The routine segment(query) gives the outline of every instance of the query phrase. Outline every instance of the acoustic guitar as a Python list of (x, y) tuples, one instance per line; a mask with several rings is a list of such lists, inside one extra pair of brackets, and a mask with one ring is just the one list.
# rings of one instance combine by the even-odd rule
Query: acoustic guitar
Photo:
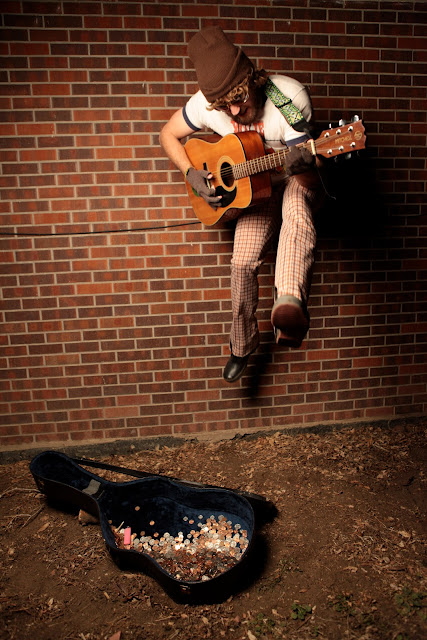
[[(290, 149), (283, 149), (266, 155), (263, 141), (259, 133), (254, 131), (226, 135), (217, 142), (209, 142), (201, 138), (190, 138), (185, 145), (186, 152), (193, 166), (199, 170), (208, 170), (214, 177), (208, 181), (209, 186), (215, 189), (215, 194), (222, 196), (221, 206), (214, 209), (194, 191), (189, 183), (185, 182), (193, 210), (200, 221), (209, 226), (215, 224), (231, 208), (243, 209), (262, 202), (271, 196), (271, 181), (269, 172), (274, 169), (286, 165), (286, 156)], [(316, 140), (311, 139), (296, 146), (308, 148), (313, 154), (329, 158), (365, 148), (365, 129), (361, 120), (358, 120), (336, 128), (324, 130)]]

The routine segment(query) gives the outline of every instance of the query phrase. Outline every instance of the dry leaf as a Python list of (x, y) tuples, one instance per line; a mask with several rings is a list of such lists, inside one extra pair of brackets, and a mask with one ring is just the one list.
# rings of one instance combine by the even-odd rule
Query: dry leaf
[(98, 518), (97, 518), (91, 514), (83, 510), (80, 510), (79, 513), (78, 519), (80, 523), (80, 524), (84, 525), (93, 524), (98, 524), (99, 522)]

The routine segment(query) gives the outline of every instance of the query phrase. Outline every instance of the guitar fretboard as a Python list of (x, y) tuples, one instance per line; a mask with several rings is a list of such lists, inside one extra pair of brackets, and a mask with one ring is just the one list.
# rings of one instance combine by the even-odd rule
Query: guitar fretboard
[[(270, 154), (241, 163), (233, 165), (232, 170), (234, 179), (239, 179), (253, 175), (262, 172), (277, 168), (285, 163), (285, 157), (289, 151), (289, 149), (283, 149)], [(303, 144), (297, 146), (305, 146), (305, 142)]]

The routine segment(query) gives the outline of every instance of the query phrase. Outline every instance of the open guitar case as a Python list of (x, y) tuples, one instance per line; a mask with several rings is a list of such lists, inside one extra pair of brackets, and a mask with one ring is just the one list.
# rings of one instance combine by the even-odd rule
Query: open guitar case
[[(37, 455), (30, 463), (30, 470), (38, 487), (53, 507), (75, 511), (84, 510), (98, 519), (107, 548), (119, 568), (140, 571), (154, 578), (174, 601), (188, 603), (216, 602), (225, 600), (229, 595), (246, 587), (260, 569), (259, 564), (261, 556), (255, 549), (256, 529), (275, 516), (275, 507), (261, 496), (208, 485), (202, 485), (173, 478), (137, 471), (84, 459), (73, 459), (62, 453), (54, 451), (46, 451)], [(218, 520), (222, 516), (247, 532), (247, 546), (238, 561), (218, 575), (209, 579), (192, 581), (180, 579), (171, 574), (149, 554), (133, 549), (120, 548), (117, 544), (111, 525), (118, 527), (123, 523), (134, 531), (144, 531), (151, 536), (156, 531), (187, 535), (192, 527), (189, 520), (202, 517), (204, 521), (213, 516)], [(110, 482), (83, 468), (80, 464), (116, 471), (141, 478), (125, 482)]]

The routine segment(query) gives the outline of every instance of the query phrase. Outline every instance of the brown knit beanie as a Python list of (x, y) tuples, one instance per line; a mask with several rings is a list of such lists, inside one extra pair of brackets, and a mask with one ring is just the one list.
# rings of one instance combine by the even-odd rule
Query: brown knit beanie
[(235, 46), (227, 37), (219, 26), (213, 26), (203, 29), (191, 38), (188, 48), (188, 55), (194, 64), (200, 89), (208, 101), (212, 102), (224, 96), (245, 78), (253, 66), (242, 49)]

